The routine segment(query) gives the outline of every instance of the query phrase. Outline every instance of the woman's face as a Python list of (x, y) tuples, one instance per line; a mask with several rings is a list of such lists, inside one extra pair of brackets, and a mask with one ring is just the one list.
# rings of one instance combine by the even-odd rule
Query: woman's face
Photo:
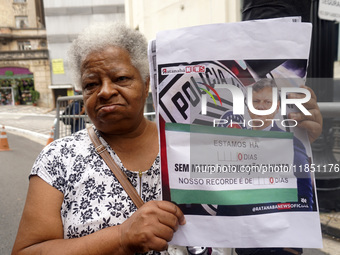
[(143, 113), (145, 101), (148, 94), (149, 86), (149, 82), (144, 83), (138, 70), (131, 64), (130, 55), (126, 50), (118, 47), (108, 47), (103, 50), (90, 53), (82, 63), (81, 70), (81, 75), (83, 95), (85, 105), (87, 113), (91, 120), (98, 130), (104, 133), (111, 134), (120, 134), (132, 132), (138, 127), (144, 118)]

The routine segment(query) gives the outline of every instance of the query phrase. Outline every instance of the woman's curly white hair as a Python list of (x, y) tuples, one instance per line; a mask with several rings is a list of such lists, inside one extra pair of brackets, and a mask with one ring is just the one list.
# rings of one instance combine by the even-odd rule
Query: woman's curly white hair
[(129, 52), (132, 64), (138, 69), (144, 81), (149, 77), (149, 69), (147, 53), (147, 41), (143, 34), (138, 31), (128, 28), (125, 24), (118, 22), (114, 22), (112, 23), (98, 23), (94, 24), (88, 28), (73, 41), (68, 52), (68, 63), (72, 78), (74, 83), (75, 89), (79, 91), (82, 90), (81, 81), (81, 65), (84, 60), (91, 52), (103, 49), (108, 46), (114, 46), (123, 48)]

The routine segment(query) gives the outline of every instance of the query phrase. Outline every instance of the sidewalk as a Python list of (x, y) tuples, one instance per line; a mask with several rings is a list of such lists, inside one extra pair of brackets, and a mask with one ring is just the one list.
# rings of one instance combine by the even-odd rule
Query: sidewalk
[(322, 231), (323, 233), (338, 239), (340, 239), (340, 212), (332, 212), (328, 213), (320, 212), (320, 220)]
[(46, 108), (37, 106), (29, 105), (19, 105), (15, 106), (9, 105), (0, 105), (0, 113), (4, 114), (12, 114), (33, 115), (31, 114), (38, 115), (51, 115), (55, 116), (56, 109)]
[(56, 114), (56, 109), (52, 109), (30, 105), (20, 105), (16, 106), (8, 105), (0, 105), (0, 125), (4, 125), (7, 132), (11, 132), (23, 136), (41, 144), (45, 145), (48, 138), (50, 134), (52, 126), (53, 126)]

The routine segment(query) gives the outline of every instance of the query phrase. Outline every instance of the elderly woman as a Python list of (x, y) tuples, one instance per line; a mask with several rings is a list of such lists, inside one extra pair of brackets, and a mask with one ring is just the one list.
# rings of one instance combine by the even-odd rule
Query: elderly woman
[(45, 148), (38, 157), (32, 169), (26, 203), (12, 254), (82, 254), (130, 254), (145, 252), (162, 251), (167, 249), (168, 244), (179, 225), (185, 223), (184, 217), (180, 209), (172, 203), (164, 201), (154, 201), (160, 198), (161, 192), (159, 164), (157, 126), (143, 117), (144, 104), (149, 92), (149, 78), (147, 56), (147, 42), (139, 32), (131, 30), (120, 24), (94, 26), (81, 35), (73, 43), (69, 52), (70, 66), (73, 70), (76, 88), (82, 90), (86, 111), (94, 126), (95, 132), (112, 157), (136, 189), (141, 191), (141, 197), (146, 203), (138, 210), (114, 175), (96, 152), (86, 130), (79, 131), (72, 136), (55, 141)]
[[(96, 151), (86, 130), (81, 130), (73, 135), (55, 141), (44, 148), (32, 168), (27, 198), (12, 255), (37, 254), (80, 255), (122, 254), (126, 255), (137, 253), (159, 254), (157, 251), (167, 254), (168, 243), (179, 226), (185, 224), (184, 215), (178, 207), (170, 202), (160, 201), (161, 193), (158, 138), (156, 125), (143, 117), (144, 104), (149, 90), (149, 78), (147, 58), (147, 44), (145, 38), (138, 32), (119, 24), (106, 24), (101, 26), (97, 25), (87, 30), (74, 41), (69, 52), (70, 59), (69, 64), (73, 70), (76, 88), (82, 90), (86, 111), (92, 121), (95, 133), (112, 158), (128, 178), (145, 202), (138, 210), (111, 170)], [(306, 118), (300, 114), (294, 116), (309, 133), (311, 141), (320, 134), (322, 119), (313, 93), (313, 99), (305, 106), (313, 113), (313, 117)]]

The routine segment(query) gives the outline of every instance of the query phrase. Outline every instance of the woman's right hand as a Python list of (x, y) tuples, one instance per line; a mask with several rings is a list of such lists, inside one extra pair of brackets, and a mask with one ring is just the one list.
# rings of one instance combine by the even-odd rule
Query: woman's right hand
[(160, 251), (166, 250), (168, 246), (168, 242), (172, 240), (173, 234), (177, 230), (179, 225), (185, 225), (185, 219), (181, 210), (173, 203), (165, 201), (150, 201), (145, 204), (132, 215), (132, 216), (119, 226), (120, 230), (120, 240), (122, 248), (127, 251), (134, 253), (138, 252), (143, 253), (151, 250)]

